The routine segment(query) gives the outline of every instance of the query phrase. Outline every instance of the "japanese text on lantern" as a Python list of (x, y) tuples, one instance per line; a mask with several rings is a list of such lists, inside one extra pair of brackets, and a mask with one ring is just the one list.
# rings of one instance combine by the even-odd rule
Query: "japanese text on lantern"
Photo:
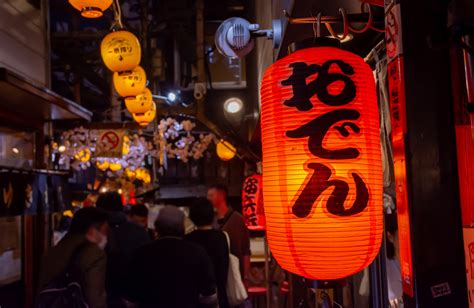
[[(356, 88), (354, 82), (349, 76), (355, 74), (352, 66), (341, 60), (329, 60), (322, 65), (314, 64), (308, 65), (302, 62), (297, 62), (290, 65), (294, 73), (287, 79), (282, 81), (282, 85), (292, 86), (293, 97), (283, 103), (287, 106), (293, 107), (302, 112), (309, 111), (314, 107), (310, 100), (315, 94), (323, 104), (336, 108), (321, 115), (293, 130), (286, 131), (286, 136), (290, 138), (303, 138), (308, 137), (308, 148), (311, 154), (317, 157), (334, 160), (356, 159), (361, 155), (357, 148), (349, 147), (337, 149), (328, 149), (324, 147), (323, 142), (329, 129), (333, 127), (344, 137), (348, 137), (352, 133), (360, 133), (360, 127), (352, 121), (360, 119), (360, 112), (354, 109), (341, 107), (350, 103), (356, 97)], [(339, 216), (346, 216), (358, 214), (367, 207), (369, 196), (367, 187), (362, 178), (355, 172), (351, 173), (356, 189), (356, 197), (351, 207), (346, 209), (344, 205), (349, 193), (349, 185), (346, 181), (339, 179), (330, 180), (333, 172), (330, 166), (310, 160), (306, 167), (312, 170), (302, 187), (301, 192), (292, 207), (293, 214), (300, 218), (307, 217), (311, 212), (313, 205), (321, 194), (332, 186), (334, 186), (331, 196), (327, 199), (327, 212)], [(329, 85), (340, 81), (344, 84), (342, 90), (336, 94), (329, 93)], [(332, 65), (336, 66), (345, 74), (329, 72)], [(306, 79), (316, 74), (316, 78), (307, 84)], [(333, 126), (338, 122), (343, 122), (339, 125)]]
[(256, 208), (257, 206), (256, 201), (258, 186), (258, 178), (250, 177), (245, 180), (244, 184), (243, 193), (243, 211), (246, 221), (247, 225), (257, 225), (257, 221)]
[(263, 230), (265, 224), (263, 211), (262, 204), (262, 200), (261, 175), (256, 174), (246, 178), (243, 185), (242, 194), (242, 206), (244, 218), (246, 224), (249, 229), (256, 230)]

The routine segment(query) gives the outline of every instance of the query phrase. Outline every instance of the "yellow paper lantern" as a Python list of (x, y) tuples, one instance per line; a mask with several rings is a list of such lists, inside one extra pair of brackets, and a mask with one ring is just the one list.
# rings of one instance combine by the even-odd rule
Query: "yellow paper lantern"
[(141, 126), (147, 126), (150, 122), (154, 120), (156, 115), (156, 106), (154, 102), (152, 102), (152, 108), (144, 113), (134, 113), (132, 114), (135, 121)]
[(128, 168), (126, 169), (125, 170), (125, 174), (129, 180), (133, 181), (136, 177), (136, 172)]
[(145, 91), (147, 78), (144, 70), (141, 66), (137, 66), (130, 72), (122, 72), (124, 73), (115, 72), (113, 75), (113, 81), (116, 92), (121, 96), (126, 98), (129, 97), (134, 97), (140, 94)]
[(149, 172), (147, 171), (144, 175), (142, 180), (144, 184), (150, 184), (151, 182), (151, 176)]
[(124, 136), (123, 138), (123, 142), (122, 155), (124, 156), (128, 154), (130, 150), (130, 138), (128, 136)]
[(145, 88), (145, 90), (140, 94), (135, 97), (129, 97), (125, 98), (125, 104), (127, 109), (130, 113), (135, 114), (145, 113), (150, 110), (153, 106), (153, 99), (151, 91), (147, 88)]
[(228, 161), (232, 159), (236, 155), (237, 151), (235, 147), (230, 143), (222, 139), (217, 143), (216, 150), (217, 154), (220, 159), (224, 161)]
[(97, 161), (96, 164), (97, 168), (103, 171), (107, 170), (108, 169), (110, 164), (109, 163), (108, 161)]
[(104, 11), (109, 8), (112, 3), (112, 0), (69, 0), (69, 3), (76, 9), (80, 11), (82, 16), (88, 18), (97, 18), (102, 16)]
[(110, 162), (109, 167), (110, 170), (115, 172), (120, 170), (122, 169), (122, 165), (119, 163), (111, 163)]
[(144, 177), (147, 172), (148, 171), (144, 168), (138, 168), (136, 171), (136, 178), (139, 180), (143, 180)]
[(141, 48), (138, 40), (136, 36), (130, 32), (121, 30), (107, 34), (101, 42), (101, 53), (104, 64), (106, 65), (108, 69), (114, 72), (122, 72), (131, 71), (139, 65), (141, 57)]
[(74, 157), (75, 159), (85, 163), (89, 161), (91, 157), (91, 153), (90, 149), (86, 148), (87, 149), (83, 149), (77, 152)]

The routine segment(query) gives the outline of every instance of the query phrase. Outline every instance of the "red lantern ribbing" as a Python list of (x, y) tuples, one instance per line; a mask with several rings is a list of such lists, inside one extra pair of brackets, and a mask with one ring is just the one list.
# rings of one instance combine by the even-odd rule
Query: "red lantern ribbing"
[(265, 219), (263, 205), (262, 176), (258, 174), (255, 174), (246, 178), (243, 184), (242, 193), (242, 209), (243, 215), (246, 225), (249, 230), (265, 230)]
[(378, 109), (374, 78), (370, 67), (357, 55), (332, 47), (315, 47), (297, 51), (274, 63), (265, 73), (261, 88), (262, 108), (263, 192), (266, 224), (269, 246), (278, 263), (286, 270), (311, 279), (328, 280), (344, 278), (361, 270), (370, 264), (379, 252), (383, 231), (383, 215), (382, 196), (383, 190)]

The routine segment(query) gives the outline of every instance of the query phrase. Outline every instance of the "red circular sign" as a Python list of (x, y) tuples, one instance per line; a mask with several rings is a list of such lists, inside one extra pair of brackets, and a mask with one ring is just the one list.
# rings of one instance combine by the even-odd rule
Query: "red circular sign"
[(120, 139), (118, 135), (114, 132), (110, 131), (103, 134), (101, 138), (101, 143), (105, 144), (110, 145), (110, 149), (114, 149), (115, 148), (119, 145), (120, 141)]

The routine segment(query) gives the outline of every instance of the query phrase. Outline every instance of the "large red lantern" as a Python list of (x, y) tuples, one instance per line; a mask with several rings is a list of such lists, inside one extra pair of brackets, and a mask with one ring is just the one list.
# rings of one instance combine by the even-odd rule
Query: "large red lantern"
[(382, 196), (383, 192), (379, 126), (379, 116), (374, 79), (370, 67), (357, 55), (332, 47), (316, 47), (297, 51), (273, 64), (265, 73), (261, 87), (262, 109), (263, 188), (266, 225), (269, 244), (273, 255), (284, 269), (310, 279), (329, 280), (344, 278), (361, 270), (370, 264), (379, 252), (383, 231), (383, 217)]
[(242, 193), (242, 211), (245, 222), (249, 230), (265, 230), (265, 219), (263, 205), (262, 177), (261, 175), (256, 174), (246, 178), (243, 184)]

